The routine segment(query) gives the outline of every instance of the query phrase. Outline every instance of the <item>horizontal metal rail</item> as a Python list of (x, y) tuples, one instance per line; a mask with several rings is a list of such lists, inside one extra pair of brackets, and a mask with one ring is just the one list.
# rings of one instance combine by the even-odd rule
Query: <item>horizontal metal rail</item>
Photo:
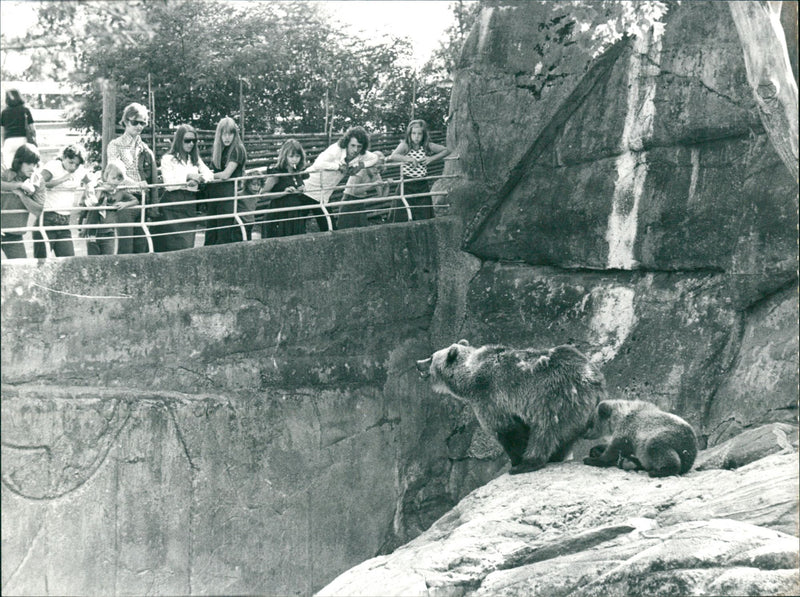
[[(434, 197), (447, 195), (440, 190), (414, 194), (404, 193), (404, 179), (401, 169), (399, 178), (388, 178), (370, 182), (333, 185), (314, 190), (335, 192), (387, 185), (399, 189), (399, 193), (382, 196), (350, 197), (347, 201), (319, 202), (295, 206), (248, 209), (241, 204), (243, 200), (264, 204), (292, 193), (280, 192), (269, 192), (243, 196), (238, 184), (234, 184), (234, 196), (192, 199), (188, 201), (160, 201), (156, 203), (146, 203), (118, 210), (113, 206), (95, 205), (78, 205), (68, 208), (59, 208), (57, 212), (69, 212), (71, 221), (78, 219), (78, 214), (95, 211), (118, 213), (136, 211), (138, 216), (126, 222), (74, 223), (63, 225), (44, 225), (44, 215), (56, 210), (43, 210), (34, 223), (24, 226), (3, 228), (3, 244), (26, 243), (25, 239), (10, 239), (6, 235), (25, 236), (37, 231), (51, 255), (49, 232), (69, 230), (74, 241), (73, 233), (90, 233), (94, 230), (113, 231), (116, 239), (145, 238), (150, 252), (154, 251), (153, 239), (176, 233), (158, 229), (176, 224), (207, 224), (196, 228), (193, 232), (239, 228), (244, 240), (248, 237), (247, 228), (285, 221), (309, 220), (324, 217), (329, 231), (333, 231), (341, 209), (346, 206), (348, 215), (369, 213), (385, 215), (395, 211), (403, 210), (408, 221), (414, 221), (414, 210), (430, 208), (428, 205), (411, 205), (407, 199), (430, 196), (432, 204)], [(207, 214), (171, 219), (155, 219), (155, 212), (163, 208), (191, 204), (197, 207), (206, 204), (232, 202), (232, 211), (227, 213)], [(125, 190), (136, 194), (155, 187), (166, 191), (187, 189), (174, 183), (158, 183), (131, 187), (118, 186), (118, 190)], [(244, 176), (218, 181), (239, 183), (256, 178), (292, 176), (298, 173), (287, 174), (255, 171), (249, 171)], [(460, 178), (456, 175), (436, 175), (412, 179), (431, 181)], [(28, 210), (2, 210), (2, 216), (28, 214)], [(390, 168), (403, 166), (400, 162), (381, 165), (384, 174)], [(233, 224), (213, 225), (217, 220), (233, 220)], [(127, 235), (119, 229), (138, 229)], [(352, 209), (360, 205), (363, 209)]]

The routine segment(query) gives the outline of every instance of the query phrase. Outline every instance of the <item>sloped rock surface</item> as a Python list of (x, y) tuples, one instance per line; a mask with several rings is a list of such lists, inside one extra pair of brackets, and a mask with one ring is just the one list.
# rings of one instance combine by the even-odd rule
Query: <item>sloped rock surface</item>
[(534, 473), (516, 476), (504, 475), (471, 493), (422, 535), (389, 555), (373, 558), (346, 572), (320, 591), (319, 595), (575, 595), (796, 594), (800, 588), (798, 568), (798, 455), (794, 453), (771, 455), (734, 471), (724, 470), (692, 471), (684, 476), (655, 480), (642, 473), (615, 469), (600, 470), (574, 462), (551, 465)]
[(732, 469), (745, 465), (771, 454), (795, 452), (798, 446), (798, 426), (784, 423), (773, 423), (748, 430), (720, 444), (701, 452), (693, 467), (697, 470), (704, 470), (717, 468)]

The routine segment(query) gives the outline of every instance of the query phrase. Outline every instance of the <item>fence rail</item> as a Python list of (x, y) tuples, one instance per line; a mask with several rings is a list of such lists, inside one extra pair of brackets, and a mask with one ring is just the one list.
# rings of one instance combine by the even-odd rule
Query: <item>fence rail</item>
[[(245, 134), (243, 140), (248, 156), (247, 164), (248, 168), (264, 167), (275, 162), (281, 145), (287, 140), (294, 138), (301, 142), (310, 164), (325, 149), (329, 146), (328, 136), (324, 133), (270, 134), (255, 132)], [(370, 136), (370, 151), (382, 151), (388, 157), (405, 137), (404, 133), (375, 133)], [(198, 141), (198, 149), (203, 160), (209, 165), (215, 132), (211, 130), (197, 130)], [(155, 149), (156, 157), (159, 158), (169, 150), (175, 131), (158, 130), (156, 134)], [(434, 131), (429, 134), (432, 141), (441, 144), (445, 144), (445, 131)], [(142, 134), (147, 141), (152, 138), (152, 134)]]
[[(160, 201), (122, 209), (130, 216), (123, 221), (108, 221), (92, 224), (80, 220), (81, 215), (99, 211), (112, 212), (114, 207), (81, 205), (60, 211), (70, 211), (69, 225), (44, 225), (46, 211), (24, 227), (3, 227), (3, 245), (30, 242), (23, 240), (22, 235), (31, 235), (34, 242), (43, 242), (50, 257), (52, 253), (50, 242), (58, 237), (58, 232), (70, 231), (68, 241), (83, 236), (91, 239), (100, 231), (113, 231), (114, 242), (124, 239), (144, 239), (148, 252), (156, 252), (158, 240), (177, 233), (169, 228), (176, 225), (182, 228), (181, 234), (193, 234), (213, 230), (239, 229), (242, 240), (267, 236), (266, 226), (282, 222), (324, 220), (328, 231), (336, 229), (336, 221), (346, 212), (347, 216), (363, 216), (376, 224), (391, 221), (412, 221), (419, 218), (420, 210), (431, 208), (415, 199), (431, 196), (431, 204), (446, 208), (444, 203), (434, 201), (435, 197), (446, 196), (445, 192), (434, 190), (428, 193), (406, 193), (401, 164), (391, 163), (384, 166), (384, 177), (379, 181), (395, 191), (372, 196), (331, 201), (300, 206), (273, 207), (272, 200), (285, 196), (286, 192), (272, 192), (244, 195), (240, 188), (246, 180), (265, 177), (265, 173), (258, 171), (227, 181), (234, 182), (234, 195), (229, 197), (195, 198), (189, 201), (169, 201), (165, 194)], [(160, 215), (164, 208), (187, 206), (194, 206), (194, 215), (169, 219)], [(349, 182), (322, 188), (333, 193), (361, 187), (374, 187), (376, 182), (355, 184)], [(210, 214), (201, 213), (203, 206), (213, 203), (231, 203), (231, 210), (224, 213)], [(159, 183), (145, 186), (163, 192), (175, 189), (175, 184)], [(432, 183), (437, 180), (456, 178), (452, 175), (432, 174), (422, 179)], [(26, 210), (2, 210), (2, 216), (28, 214)], [(197, 238), (192, 246), (203, 246)], [(130, 192), (139, 192), (141, 188), (132, 188)], [(445, 160), (459, 159), (453, 155)], [(191, 225), (188, 232), (184, 227)], [(396, 172), (396, 177), (388, 175)]]

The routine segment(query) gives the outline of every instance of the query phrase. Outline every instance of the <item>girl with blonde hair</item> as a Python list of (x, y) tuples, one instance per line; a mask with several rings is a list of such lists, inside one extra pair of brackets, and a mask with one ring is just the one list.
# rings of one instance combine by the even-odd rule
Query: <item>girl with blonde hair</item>
[[(207, 198), (230, 198), (226, 200), (208, 202), (208, 216), (233, 214), (234, 208), (235, 181), (229, 180), (243, 176), (247, 155), (236, 122), (228, 116), (220, 120), (216, 128), (211, 164), (216, 182), (207, 186)], [(243, 240), (241, 230), (233, 217), (209, 220), (205, 238), (205, 245), (224, 244)]]

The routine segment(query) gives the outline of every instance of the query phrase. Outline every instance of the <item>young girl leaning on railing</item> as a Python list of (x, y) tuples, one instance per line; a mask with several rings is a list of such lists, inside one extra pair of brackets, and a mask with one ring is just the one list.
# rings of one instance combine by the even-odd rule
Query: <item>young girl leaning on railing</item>
[[(127, 190), (117, 188), (124, 182), (126, 175), (126, 166), (120, 159), (110, 159), (102, 175), (102, 182), (93, 188), (88, 189), (85, 196), (85, 206), (99, 208), (88, 211), (83, 224), (94, 226), (105, 224), (123, 223), (129, 220), (119, 218), (120, 210), (134, 207), (139, 205), (139, 199)], [(133, 239), (121, 237), (117, 240), (114, 228), (98, 228), (87, 228), (87, 254), (94, 255), (128, 254), (132, 252)]]

